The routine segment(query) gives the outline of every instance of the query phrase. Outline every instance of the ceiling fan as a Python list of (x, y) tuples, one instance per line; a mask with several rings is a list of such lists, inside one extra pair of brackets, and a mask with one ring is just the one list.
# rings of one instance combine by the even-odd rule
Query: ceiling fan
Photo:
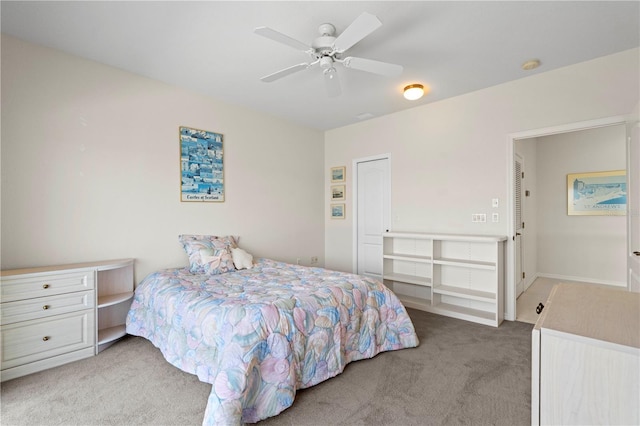
[(330, 23), (321, 24), (318, 29), (320, 34), (310, 45), (306, 44), (265, 26), (255, 28), (253, 32), (270, 39), (282, 43), (308, 54), (311, 58), (311, 62), (300, 63), (260, 78), (264, 82), (272, 82), (286, 76), (318, 65), (323, 70), (325, 86), (330, 97), (341, 95), (341, 89), (335, 65), (337, 63), (345, 67), (386, 76), (396, 76), (402, 73), (403, 67), (399, 65), (351, 56), (343, 58), (343, 54), (350, 48), (370, 34), (382, 25), (379, 19), (374, 15), (365, 12), (356, 18), (341, 34), (336, 37), (336, 28)]

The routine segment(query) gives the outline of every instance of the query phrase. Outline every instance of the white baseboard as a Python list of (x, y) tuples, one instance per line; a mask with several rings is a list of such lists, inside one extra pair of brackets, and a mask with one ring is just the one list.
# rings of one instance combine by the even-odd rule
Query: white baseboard
[(583, 282), (592, 284), (596, 284), (612, 286), (626, 288), (628, 283), (624, 282), (601, 280), (590, 278), (585, 277), (569, 276), (554, 274), (541, 273), (537, 273), (535, 277), (541, 277), (560, 280), (573, 281)]

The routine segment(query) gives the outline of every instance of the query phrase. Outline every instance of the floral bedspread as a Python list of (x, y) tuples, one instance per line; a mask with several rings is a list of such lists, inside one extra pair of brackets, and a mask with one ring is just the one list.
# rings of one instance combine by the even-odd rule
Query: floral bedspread
[(378, 281), (357, 275), (284, 263), (260, 258), (254, 268), (217, 275), (200, 275), (188, 273), (188, 269), (168, 269), (150, 274), (138, 285), (127, 319), (126, 329), (128, 333), (146, 338), (159, 348), (168, 362), (212, 385), (203, 424), (229, 424), (252, 423), (277, 414), (292, 405), (297, 389), (307, 388), (340, 374), (349, 362), (372, 357), (381, 352), (417, 346), (419, 342), (408, 314), (396, 296)]

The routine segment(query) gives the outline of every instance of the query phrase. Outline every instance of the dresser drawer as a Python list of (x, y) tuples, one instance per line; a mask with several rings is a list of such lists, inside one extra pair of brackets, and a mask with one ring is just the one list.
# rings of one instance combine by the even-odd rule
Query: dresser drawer
[(0, 317), (0, 325), (5, 325), (21, 321), (25, 321), (93, 308), (95, 306), (94, 299), (94, 290), (88, 290), (86, 291), (78, 292), (11, 302), (3, 303), (1, 308)]
[(1, 344), (2, 352), (1, 359), (2, 369), (5, 369), (93, 346), (95, 345), (95, 333), (94, 310), (86, 310), (0, 326)]
[(85, 269), (64, 273), (43, 273), (18, 275), (2, 277), (0, 286), (1, 290), (2, 302), (7, 302), (67, 293), (86, 290), (92, 290), (94, 287), (94, 269)]

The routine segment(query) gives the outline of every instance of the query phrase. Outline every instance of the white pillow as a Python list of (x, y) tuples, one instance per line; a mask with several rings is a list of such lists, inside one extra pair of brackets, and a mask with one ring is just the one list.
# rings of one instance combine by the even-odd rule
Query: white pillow
[(253, 256), (248, 253), (242, 249), (238, 248), (231, 248), (233, 262), (237, 270), (244, 269), (248, 269), (252, 268), (253, 264)]
[(214, 270), (220, 267), (222, 256), (223, 250), (216, 250), (208, 248), (206, 249), (200, 249), (199, 251), (201, 259), (201, 263), (206, 269), (210, 270)]

